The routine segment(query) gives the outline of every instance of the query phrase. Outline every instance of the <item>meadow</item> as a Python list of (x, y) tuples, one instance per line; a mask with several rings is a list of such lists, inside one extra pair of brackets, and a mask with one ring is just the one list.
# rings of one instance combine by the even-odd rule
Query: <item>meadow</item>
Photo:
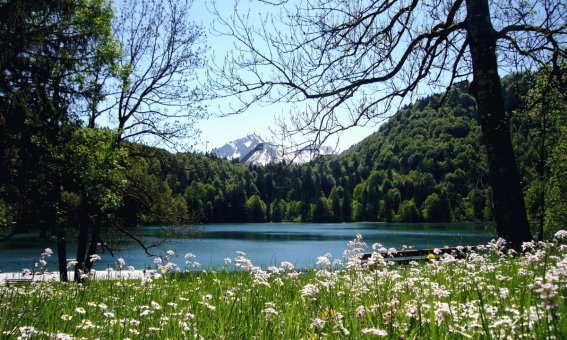
[[(506, 248), (503, 240), (493, 241), (470, 252), (428, 256), (405, 265), (395, 265), (381, 254), (396, 251), (377, 244), (372, 245), (373, 255), (368, 262), (360, 260), (367, 247), (360, 236), (349, 242), (340, 260), (328, 254), (321, 255), (312, 269), (299, 271), (290, 263), (284, 262), (278, 267), (261, 268), (256, 266), (241, 252), (227, 259), (223, 268), (200, 270), (193, 254), (182, 256), (169, 252), (163, 260), (157, 260), (155, 266), (163, 275), (138, 279), (106, 280), (91, 280), (87, 277), (83, 283), (35, 282), (24, 285), (0, 286), (0, 331), (2, 337), (26, 339), (30, 338), (71, 339), (78, 338), (125, 339), (129, 338), (194, 339), (341, 339), (345, 338), (458, 339), (502, 338), (507, 339), (536, 338), (567, 339), (567, 310), (565, 302), (567, 287), (567, 232), (560, 230), (552, 241), (525, 243), (520, 254)], [(126, 270), (125, 263), (117, 262), (117, 269)], [(180, 266), (173, 264), (180, 261), (186, 262)]]

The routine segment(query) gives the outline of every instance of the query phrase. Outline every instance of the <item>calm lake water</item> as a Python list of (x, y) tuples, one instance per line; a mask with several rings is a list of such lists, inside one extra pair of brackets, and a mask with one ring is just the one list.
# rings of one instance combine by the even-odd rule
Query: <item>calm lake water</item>
[[(481, 224), (469, 223), (425, 224), (383, 223), (314, 224), (216, 224), (199, 226), (195, 232), (179, 235), (165, 241), (158, 248), (152, 248), (152, 252), (162, 256), (168, 248), (174, 250), (178, 255), (173, 262), (183, 269), (185, 261), (183, 257), (189, 251), (197, 256), (195, 260), (201, 263), (203, 268), (223, 266), (225, 257), (235, 258), (237, 251), (244, 251), (254, 264), (261, 266), (278, 265), (283, 261), (289, 261), (302, 268), (314, 266), (317, 257), (330, 252), (334, 258), (342, 258), (342, 253), (348, 241), (353, 239), (357, 233), (361, 234), (370, 248), (373, 243), (379, 242), (388, 248), (393, 247), (399, 249), (404, 245), (425, 248), (462, 245), (473, 245), (484, 244), (496, 236), (493, 230)], [(38, 235), (30, 234), (22, 234), (0, 244), (0, 270), (4, 272), (19, 271), (23, 268), (31, 268), (45, 248), (49, 247), (56, 251), (55, 242), (39, 239)], [(104, 241), (111, 243), (116, 249), (113, 258), (108, 252), (101, 254), (102, 260), (94, 268), (101, 269), (114, 267), (117, 259), (121, 256), (127, 264), (139, 269), (153, 263), (153, 259), (147, 256), (139, 246), (130, 239), (108, 235)], [(134, 233), (147, 244), (157, 243), (162, 240), (167, 233), (160, 226), (135, 228)], [(57, 270), (57, 258), (55, 253), (48, 261), (48, 270)], [(68, 246), (68, 258), (74, 258), (76, 247), (72, 240)]]

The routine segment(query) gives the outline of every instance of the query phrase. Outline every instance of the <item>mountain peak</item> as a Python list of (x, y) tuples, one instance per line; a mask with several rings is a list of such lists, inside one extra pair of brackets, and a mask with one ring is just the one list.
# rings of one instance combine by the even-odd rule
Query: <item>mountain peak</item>
[(322, 146), (318, 153), (314, 153), (312, 147), (306, 147), (297, 152), (289, 154), (284, 152), (282, 148), (270, 143), (266, 141), (259, 135), (253, 133), (242, 138), (231, 141), (219, 148), (213, 150), (212, 152), (219, 157), (230, 159), (237, 159), (245, 164), (264, 165), (281, 162), (284, 160), (288, 161), (292, 161), (299, 164), (308, 162), (318, 155), (333, 154), (333, 148), (326, 146)]

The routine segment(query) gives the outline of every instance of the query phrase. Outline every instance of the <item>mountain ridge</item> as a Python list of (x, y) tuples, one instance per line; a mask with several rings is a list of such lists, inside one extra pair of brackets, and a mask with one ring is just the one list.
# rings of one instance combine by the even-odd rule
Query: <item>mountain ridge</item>
[(259, 135), (253, 133), (246, 136), (229, 142), (218, 148), (213, 149), (212, 153), (218, 157), (233, 160), (237, 159), (240, 163), (264, 166), (271, 163), (280, 163), (284, 161), (287, 163), (302, 164), (309, 162), (319, 155), (324, 155), (331, 154), (335, 151), (329, 146), (321, 146), (317, 151), (307, 146), (298, 151), (293, 151), (287, 152), (282, 146), (273, 144)]

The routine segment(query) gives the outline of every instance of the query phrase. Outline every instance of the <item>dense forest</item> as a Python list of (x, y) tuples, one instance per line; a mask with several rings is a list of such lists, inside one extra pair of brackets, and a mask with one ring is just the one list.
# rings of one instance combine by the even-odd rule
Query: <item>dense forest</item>
[[(492, 220), (490, 188), (487, 184), (487, 163), (474, 100), (466, 91), (468, 84), (463, 83), (453, 87), (448, 93), (431, 95), (401, 109), (375, 133), (340, 155), (324, 156), (304, 165), (270, 164), (266, 166), (247, 166), (209, 155), (186, 153), (173, 154), (163, 150), (139, 145), (129, 145), (129, 166), (125, 168), (127, 180), (123, 204), (115, 214), (126, 225), (161, 224), (183, 224), (191, 221), (210, 222), (334, 222), (367, 221), (441, 222), (454, 220), (487, 221)], [(545, 128), (541, 125), (543, 117), (528, 110), (531, 82), (528, 76), (504, 78), (507, 108), (511, 120), (516, 151), (519, 156), (530, 219), (536, 223), (543, 215), (539, 168), (541, 160), (545, 156), (547, 184), (565, 179), (556, 176), (566, 176), (556, 169), (565, 166), (564, 160), (549, 161), (550, 157), (558, 157), (565, 143), (558, 143), (561, 133), (565, 133), (565, 123), (557, 114), (548, 116)], [(563, 212), (553, 211), (565, 203), (546, 202), (549, 222), (558, 224)], [(548, 133), (542, 147), (541, 137), (544, 130)]]

